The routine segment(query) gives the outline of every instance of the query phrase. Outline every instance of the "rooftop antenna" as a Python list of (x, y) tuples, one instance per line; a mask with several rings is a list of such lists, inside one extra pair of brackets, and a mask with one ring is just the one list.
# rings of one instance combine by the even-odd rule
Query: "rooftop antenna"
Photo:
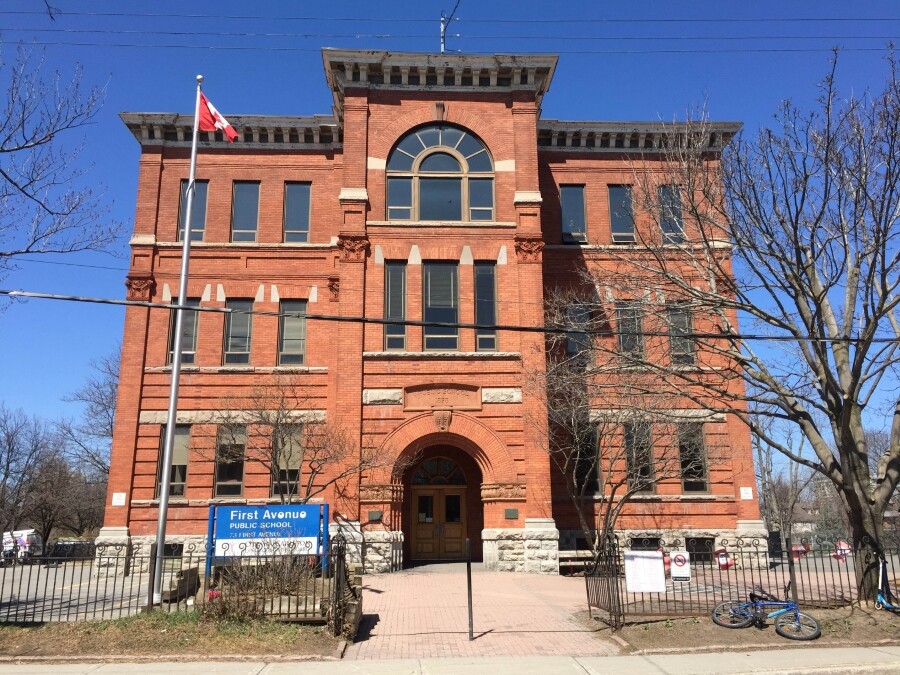
[(460, 4), (461, 0), (457, 0), (456, 4), (451, 12), (449, 16), (445, 16), (444, 12), (442, 9), (440, 20), (440, 53), (445, 54), (445, 46), (446, 28), (452, 20), (454, 15)]

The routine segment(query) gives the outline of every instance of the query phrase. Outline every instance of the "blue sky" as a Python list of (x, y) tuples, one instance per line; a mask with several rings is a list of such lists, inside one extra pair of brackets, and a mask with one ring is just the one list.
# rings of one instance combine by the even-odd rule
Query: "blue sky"
[[(838, 75), (844, 94), (879, 86), (886, 72), (885, 46), (900, 37), (900, 6), (894, 3), (788, 2), (721, 3), (708, 1), (619, 3), (461, 0), (447, 42), (448, 49), (483, 53), (546, 52), (560, 54), (559, 66), (543, 106), (544, 118), (607, 120), (672, 120), (705, 101), (714, 120), (742, 121), (749, 133), (770, 122), (779, 102), (788, 97), (808, 106), (817, 95), (816, 84), (827, 71), (831, 47), (842, 47)], [(86, 131), (82, 161), (90, 167), (89, 182), (104, 185), (112, 216), (129, 228), (133, 220), (139, 147), (119, 119), (118, 112), (191, 112), (197, 73), (205, 75), (205, 93), (225, 116), (243, 114), (311, 115), (331, 113), (331, 97), (324, 80), (320, 49), (327, 47), (437, 52), (440, 11), (450, 12), (456, 0), (430, 0), (326, 3), (220, 0), (216, 3), (50, 0), (60, 10), (54, 22), (47, 17), (41, 0), (6, 0), (0, 5), (1, 83), (5, 82), (18, 42), (45, 54), (45, 69), (70, 77), (76, 64), (83, 65), (85, 85), (106, 86), (106, 101), (96, 123)], [(0, 402), (46, 417), (78, 414), (77, 408), (60, 400), (83, 382), (90, 361), (106, 355), (121, 339), (124, 311), (116, 307), (31, 299), (8, 306), (0, 315), (0, 345), (5, 361), (0, 374)], [(0, 282), (0, 288), (123, 299), (128, 249), (122, 242), (119, 257), (84, 253), (55, 258), (31, 258)]]

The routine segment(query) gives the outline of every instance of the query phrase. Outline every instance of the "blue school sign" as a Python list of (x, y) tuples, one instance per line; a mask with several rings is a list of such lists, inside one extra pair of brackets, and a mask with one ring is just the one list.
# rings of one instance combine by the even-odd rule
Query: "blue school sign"
[(313, 555), (327, 552), (328, 540), (328, 505), (273, 504), (261, 506), (244, 506), (216, 505), (210, 506), (210, 515), (208, 544), (210, 552), (215, 558), (279, 554), (290, 554)]

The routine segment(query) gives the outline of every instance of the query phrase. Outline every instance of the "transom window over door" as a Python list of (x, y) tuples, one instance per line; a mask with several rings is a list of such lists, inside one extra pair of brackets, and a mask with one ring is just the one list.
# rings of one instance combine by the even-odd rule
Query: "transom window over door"
[(387, 164), (388, 220), (437, 221), (465, 222), (474, 221), (490, 221), (494, 219), (493, 164), (486, 147), (479, 139), (462, 129), (446, 125), (431, 125), (410, 132), (399, 141), (389, 156)]

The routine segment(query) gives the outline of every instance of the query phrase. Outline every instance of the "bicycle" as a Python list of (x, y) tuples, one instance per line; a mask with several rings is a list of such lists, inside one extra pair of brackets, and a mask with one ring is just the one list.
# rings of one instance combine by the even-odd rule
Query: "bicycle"
[[(745, 628), (753, 624), (761, 628), (765, 626), (767, 619), (775, 618), (775, 632), (784, 638), (796, 640), (812, 640), (821, 636), (821, 627), (815, 618), (799, 610), (797, 603), (790, 601), (782, 601), (767, 594), (750, 592), (748, 602), (727, 601), (717, 604), (712, 611), (711, 618), (716, 625), (728, 628)], [(771, 607), (777, 609), (770, 611)]]

